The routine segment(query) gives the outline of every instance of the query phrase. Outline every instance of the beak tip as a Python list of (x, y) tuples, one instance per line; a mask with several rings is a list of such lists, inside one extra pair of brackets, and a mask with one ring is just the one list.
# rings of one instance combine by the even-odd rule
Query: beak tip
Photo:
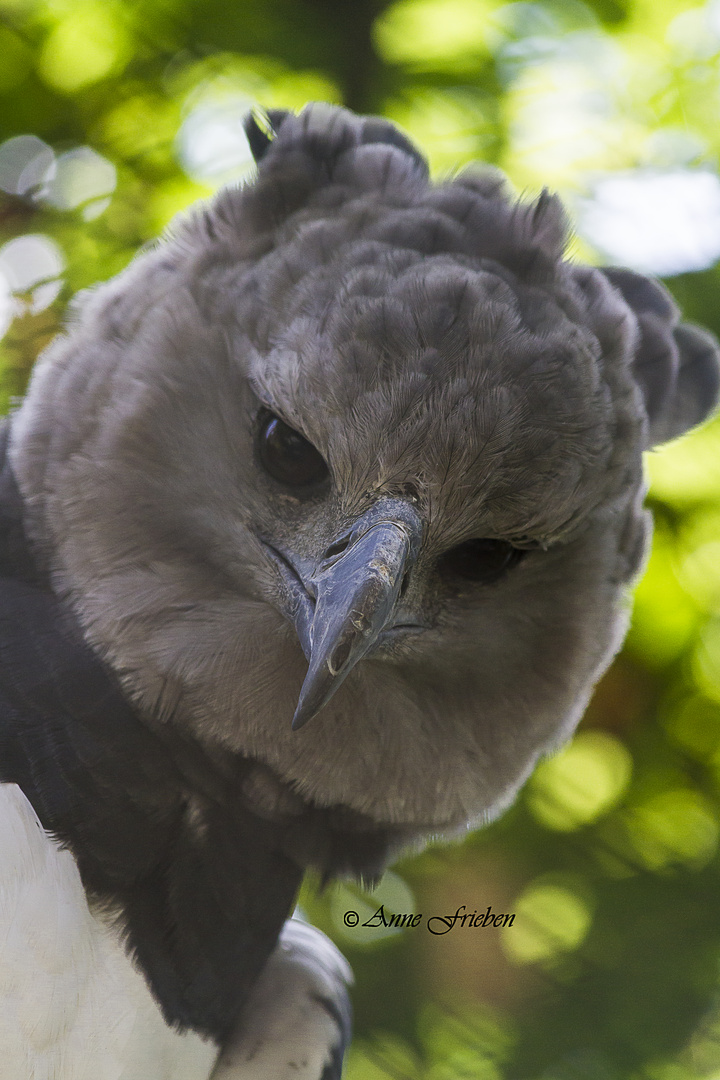
[(291, 730), (294, 732), (300, 730), (312, 718), (312, 714), (310, 713), (305, 714), (305, 710), (299, 704), (292, 719)]
[(300, 698), (296, 707), (291, 726), (293, 732), (300, 730), (303, 727), (315, 716), (324, 703), (323, 700), (318, 701), (316, 695), (301, 692)]
[(334, 692), (338, 684), (336, 678), (331, 676), (327, 665), (315, 666), (311, 663), (302, 687), (292, 722), (292, 730), (297, 731), (312, 719), (322, 709)]

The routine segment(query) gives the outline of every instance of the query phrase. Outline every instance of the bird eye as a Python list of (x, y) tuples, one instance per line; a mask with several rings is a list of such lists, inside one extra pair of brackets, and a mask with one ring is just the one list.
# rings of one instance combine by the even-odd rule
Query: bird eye
[(488, 584), (498, 580), (521, 560), (525, 552), (506, 541), (498, 539), (478, 539), (469, 540), (447, 551), (439, 560), (437, 566), (439, 572), (443, 577), (458, 578), (484, 584)]
[(259, 454), (262, 465), (271, 476), (282, 484), (292, 487), (306, 487), (317, 484), (326, 479), (329, 473), (328, 468), (322, 456), (310, 442), (275, 415), (270, 414), (261, 427), (259, 438)]

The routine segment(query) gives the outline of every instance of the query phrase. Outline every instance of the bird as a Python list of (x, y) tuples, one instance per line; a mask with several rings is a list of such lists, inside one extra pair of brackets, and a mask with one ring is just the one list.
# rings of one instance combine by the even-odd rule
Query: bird
[(663, 285), (630, 269), (592, 267), (564, 257), (569, 227), (561, 201), (546, 191), (530, 202), (516, 199), (499, 171), (480, 165), (433, 182), (423, 153), (391, 122), (316, 102), (300, 111), (254, 111), (244, 121), (257, 175), (193, 209), (116, 277), (77, 297), (66, 329), (40, 356), (26, 394), (0, 430), (0, 825), (4, 852), (0, 906), (1, 1076), (143, 1080), (338, 1080), (350, 1027), (349, 966), (331, 942), (292, 911), (304, 872), (374, 881), (401, 851), (478, 827), (509, 807), (538, 760), (568, 740), (627, 629), (629, 588), (642, 568), (650, 531), (641, 454), (704, 421), (718, 401), (720, 353), (712, 334), (685, 323)]

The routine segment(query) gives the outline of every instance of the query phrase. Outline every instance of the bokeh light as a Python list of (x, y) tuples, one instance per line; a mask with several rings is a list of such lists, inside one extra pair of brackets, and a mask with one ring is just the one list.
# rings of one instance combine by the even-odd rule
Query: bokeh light
[(503, 928), (503, 946), (510, 957), (518, 963), (531, 963), (551, 960), (564, 953), (576, 949), (587, 935), (592, 919), (591, 907), (583, 898), (569, 888), (543, 880), (530, 883), (515, 903), (516, 918), (512, 927)]
[(632, 771), (632, 759), (626, 747), (610, 734), (600, 731), (583, 731), (563, 750), (552, 758), (540, 763), (532, 777), (528, 789), (528, 806), (535, 817), (546, 827), (562, 832), (569, 832), (596, 820), (609, 810), (621, 797), (629, 784)]

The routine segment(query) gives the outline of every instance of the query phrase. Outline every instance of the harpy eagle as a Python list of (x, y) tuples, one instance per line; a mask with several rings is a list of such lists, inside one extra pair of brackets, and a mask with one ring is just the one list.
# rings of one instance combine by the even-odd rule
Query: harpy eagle
[(683, 324), (663, 287), (631, 271), (594, 269), (562, 259), (567, 227), (555, 197), (517, 204), (496, 172), (472, 170), (435, 185), (417, 149), (390, 123), (319, 105), (247, 123), (258, 179), (197, 209), (118, 277), (81, 298), (67, 331), (41, 357), (24, 400), (2, 427), (0, 487), (0, 1075), (15, 1080), (249, 1080), (338, 1078), (348, 1019), (346, 964), (325, 937), (290, 915), (303, 872), (374, 878), (403, 846), (479, 824), (507, 807), (539, 757), (567, 739), (624, 634), (627, 588), (641, 565), (649, 527), (643, 500), (641, 451), (700, 423), (718, 397), (718, 350), (708, 333)]

